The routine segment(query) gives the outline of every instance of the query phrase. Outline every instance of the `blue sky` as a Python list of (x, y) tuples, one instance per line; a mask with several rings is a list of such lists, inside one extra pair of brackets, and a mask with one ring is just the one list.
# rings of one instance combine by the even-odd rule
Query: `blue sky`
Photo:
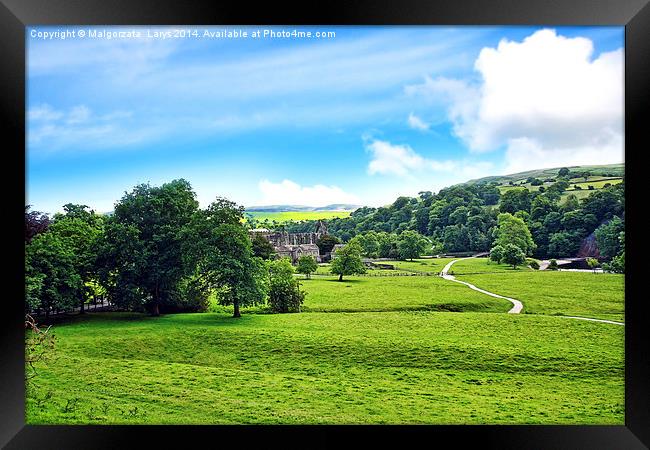
[[(148, 38), (147, 31), (169, 31), (176, 28), (124, 27), (91, 27), (96, 30), (138, 30), (141, 38), (88, 38), (88, 27), (40, 27), (27, 29), (27, 202), (37, 210), (55, 213), (67, 202), (82, 203), (102, 212), (112, 210), (115, 202), (136, 184), (149, 182), (155, 185), (181, 177), (190, 181), (202, 206), (222, 195), (246, 206), (283, 203), (319, 206), (342, 202), (376, 206), (390, 202), (400, 195), (413, 195), (477, 177), (541, 167), (623, 162), (623, 27), (283, 27), (227, 27), (248, 32), (248, 38)], [(252, 38), (254, 30), (264, 30), (335, 31), (335, 38)], [(76, 31), (75, 38), (43, 38), (43, 32)], [(201, 36), (204, 30), (220, 31), (226, 27), (194, 27)]]

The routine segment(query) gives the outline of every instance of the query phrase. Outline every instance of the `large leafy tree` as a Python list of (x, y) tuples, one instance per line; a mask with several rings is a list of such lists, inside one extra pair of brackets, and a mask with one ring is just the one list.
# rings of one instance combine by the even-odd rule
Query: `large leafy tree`
[(100, 258), (103, 263), (102, 277), (115, 302), (120, 305), (130, 307), (143, 306), (153, 315), (159, 315), (161, 306), (170, 299), (180, 280), (192, 273), (194, 268), (187, 265), (184, 258), (185, 240), (195, 238), (186, 230), (198, 210), (198, 203), (190, 184), (182, 178), (156, 187), (145, 184), (137, 186), (130, 192), (126, 193), (116, 205), (114, 213), (107, 225)]
[(98, 278), (97, 257), (101, 237), (103, 236), (103, 218), (85, 205), (67, 204), (63, 208), (65, 212), (56, 214), (53, 222), (49, 228), (49, 232), (55, 233), (62, 238), (75, 254), (74, 267), (82, 282), (82, 294), (78, 300), (80, 311), (84, 313), (84, 305), (92, 296), (96, 290), (95, 284)]
[(262, 259), (254, 255), (252, 242), (242, 220), (244, 212), (243, 207), (223, 198), (217, 198), (208, 208), (199, 211), (194, 215), (187, 232), (187, 258), (188, 264), (194, 263), (201, 280), (208, 288), (217, 290), (219, 302), (223, 305), (233, 305), (233, 317), (241, 317), (240, 307), (264, 303), (268, 288), (266, 268)]
[(241, 317), (240, 307), (259, 304), (265, 301), (268, 288), (266, 280), (266, 268), (262, 259), (253, 256), (251, 243), (246, 229), (240, 224), (223, 223), (218, 225), (213, 229), (210, 237), (202, 242), (209, 247), (200, 264), (199, 272), (203, 274), (210, 284), (218, 289), (218, 298), (221, 305), (233, 305), (233, 318)]
[(526, 258), (524, 253), (519, 246), (512, 244), (506, 244), (503, 249), (503, 253), (501, 259), (503, 263), (511, 265), (515, 269), (518, 265), (522, 265), (526, 262)]
[(425, 237), (414, 231), (408, 230), (399, 235), (397, 245), (399, 254), (401, 259), (408, 259), (413, 260), (413, 258), (417, 258), (425, 252), (429, 242)]
[(503, 213), (498, 216), (497, 220), (498, 226), (495, 233), (495, 245), (500, 245), (505, 248), (509, 244), (513, 244), (520, 248), (525, 255), (531, 255), (536, 247), (529, 229), (523, 219), (514, 216), (508, 213)]
[(313, 256), (307, 255), (303, 255), (298, 259), (297, 263), (296, 272), (303, 274), (307, 277), (305, 278), (310, 278), (312, 273), (316, 272), (318, 265), (316, 260)]
[(362, 248), (357, 242), (350, 242), (336, 252), (331, 264), (331, 273), (339, 275), (339, 281), (343, 281), (343, 276), (346, 275), (362, 274), (366, 272), (366, 270), (361, 258)]
[(47, 318), (52, 310), (69, 310), (76, 306), (83, 295), (83, 281), (77, 270), (75, 251), (69, 240), (64, 238), (58, 233), (48, 231), (35, 236), (26, 248), (25, 269), (26, 293), (26, 306), (28, 310), (39, 309), (44, 310)]

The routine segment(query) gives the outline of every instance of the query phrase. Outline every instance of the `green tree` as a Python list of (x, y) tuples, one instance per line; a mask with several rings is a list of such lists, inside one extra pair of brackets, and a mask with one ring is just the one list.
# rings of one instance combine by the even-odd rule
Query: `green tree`
[(536, 247), (529, 229), (525, 222), (521, 218), (515, 217), (508, 213), (503, 213), (498, 215), (497, 222), (498, 225), (495, 231), (495, 245), (501, 245), (505, 249), (508, 244), (512, 244), (518, 246), (525, 255), (531, 256)]
[(257, 233), (255, 233), (252, 239), (252, 248), (254, 256), (261, 258), (265, 260), (269, 260), (275, 253), (275, 249), (268, 240), (261, 235)]
[(568, 177), (570, 173), (570, 171), (568, 168), (564, 167), (558, 171), (558, 176), (561, 177)]
[(212, 286), (218, 287), (219, 293), (218, 297), (220, 305), (233, 305), (233, 318), (241, 317), (240, 307), (256, 305), (264, 302), (268, 288), (266, 277), (266, 269), (262, 259), (253, 256), (250, 240), (244, 227), (240, 224), (222, 224), (217, 226), (209, 243), (211, 247), (200, 267), (200, 272), (210, 280)]
[[(280, 258), (282, 259), (267, 262), (269, 274), (269, 304), (272, 310), (279, 313), (300, 312), (300, 308), (305, 299), (305, 292), (300, 290), (300, 283), (293, 277), (294, 269), (288, 258)], [(310, 259), (315, 262), (312, 257), (306, 256)]]
[(531, 199), (529, 190), (525, 188), (518, 188), (514, 189), (511, 189), (505, 192), (501, 197), (501, 202), (499, 208), (500, 212), (513, 214), (520, 210), (529, 211), (531, 206)]
[(352, 242), (337, 250), (336, 254), (331, 263), (331, 273), (339, 275), (339, 281), (343, 281), (343, 276), (346, 275), (362, 274), (366, 272), (366, 269), (361, 258), (362, 247), (357, 243)]
[(558, 270), (559, 267), (556, 259), (551, 259), (547, 268), (550, 270)]
[(332, 235), (324, 235), (319, 238), (316, 243), (319, 248), (320, 255), (323, 255), (332, 251), (334, 245), (341, 243), (340, 239)]
[(296, 272), (303, 274), (307, 277), (305, 278), (310, 278), (312, 273), (316, 272), (318, 266), (317, 262), (313, 256), (307, 255), (303, 255), (298, 259), (297, 263)]
[(602, 256), (608, 259), (610, 259), (619, 254), (622, 248), (621, 242), (619, 238), (620, 237), (620, 233), (624, 231), (624, 223), (620, 218), (615, 216), (612, 220), (599, 226), (595, 231), (595, 236), (599, 251)]
[(425, 252), (429, 243), (429, 242), (426, 238), (415, 231), (408, 230), (401, 233), (398, 238), (397, 245), (400, 259), (408, 259), (413, 260), (413, 258), (417, 258)]
[(519, 265), (525, 264), (526, 260), (526, 256), (519, 246), (512, 244), (506, 244), (504, 247), (502, 261), (507, 264), (512, 265), (514, 270)]
[(504, 253), (504, 247), (501, 245), (495, 245), (490, 251), (489, 257), (491, 261), (498, 263), (503, 259)]
[(99, 249), (99, 242), (103, 235), (103, 217), (96, 214), (85, 205), (67, 204), (63, 206), (65, 213), (55, 215), (53, 221), (48, 230), (62, 237), (72, 249), (75, 255), (75, 270), (81, 279), (83, 286), (79, 300), (80, 312), (83, 313), (85, 305), (94, 295), (96, 290), (95, 286), (98, 276), (97, 258)]
[(26, 302), (27, 300), (26, 310), (40, 309), (45, 311), (47, 321), (52, 310), (69, 310), (76, 306), (83, 295), (83, 280), (76, 269), (76, 256), (71, 242), (58, 234), (48, 231), (35, 236), (26, 248), (25, 262)]
[(114, 213), (106, 226), (105, 238), (102, 243), (100, 255), (102, 280), (113, 299), (119, 305), (136, 308), (143, 306), (154, 316), (160, 314), (160, 308), (176, 289), (180, 280), (194, 272), (194, 265), (188, 265), (184, 257), (185, 241), (189, 239), (196, 241), (198, 236), (188, 235), (187, 230), (198, 210), (198, 203), (189, 183), (181, 179), (155, 187), (145, 184), (137, 186), (130, 192), (126, 193), (116, 205)]

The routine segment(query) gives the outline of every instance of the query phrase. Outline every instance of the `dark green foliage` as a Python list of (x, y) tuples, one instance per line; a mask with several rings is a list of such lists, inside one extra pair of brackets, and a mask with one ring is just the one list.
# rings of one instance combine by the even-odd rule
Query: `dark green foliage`
[(596, 229), (595, 234), (596, 240), (601, 256), (610, 259), (619, 254), (624, 248), (621, 242), (620, 236), (623, 231), (624, 233), (624, 223), (620, 218), (615, 217), (608, 222), (603, 224)]
[(568, 168), (564, 167), (558, 171), (558, 176), (561, 177), (565, 177), (569, 176), (570, 172), (570, 171)]
[(556, 259), (551, 259), (547, 268), (547, 269), (552, 270), (558, 270), (558, 266), (557, 261)]
[(530, 193), (528, 189), (522, 188), (518, 188), (516, 189), (510, 189), (501, 196), (501, 201), (499, 209), (502, 213), (509, 213), (513, 214), (521, 210), (526, 211), (530, 210), (531, 204)]
[(57, 233), (51, 232), (45, 232), (35, 236), (26, 248), (25, 268), (26, 296), (26, 310), (32, 310), (37, 309), (45, 311), (47, 316), (52, 310), (68, 310), (78, 305), (79, 301), (83, 296), (83, 283), (82, 278), (76, 269), (76, 257), (72, 243)]
[(186, 262), (184, 255), (187, 239), (197, 242), (199, 237), (187, 231), (198, 212), (198, 203), (189, 183), (181, 179), (155, 187), (145, 184), (137, 186), (130, 192), (125, 194), (115, 207), (115, 211), (107, 225), (107, 232), (102, 246), (103, 280), (115, 303), (121, 306), (133, 308), (143, 305), (152, 315), (158, 315), (162, 304), (167, 301), (181, 279), (191, 274), (194, 270)]
[(336, 236), (330, 235), (325, 235), (318, 239), (316, 243), (319, 248), (319, 254), (323, 255), (331, 252), (334, 245), (341, 243), (341, 239), (337, 238)]
[(425, 237), (414, 231), (408, 230), (401, 233), (398, 237), (398, 241), (397, 246), (400, 259), (409, 259), (418, 258), (423, 254), (424, 254), (429, 243)]
[(265, 260), (271, 259), (275, 253), (274, 247), (270, 243), (269, 241), (259, 234), (255, 234), (252, 240), (252, 248), (254, 256), (261, 258)]
[(278, 260), (268, 262), (269, 280), (269, 284), (268, 301), (272, 311), (280, 313), (299, 312), (305, 297), (305, 292), (300, 290), (300, 284), (293, 276), (294, 269), (288, 258), (283, 258)]
[(247, 231), (242, 224), (223, 223), (214, 225), (210, 238), (203, 242), (208, 248), (199, 264), (199, 272), (207, 279), (211, 286), (218, 288), (218, 300), (221, 305), (232, 305), (234, 310), (233, 317), (240, 317), (240, 307), (260, 304), (264, 302), (267, 293), (266, 270), (263, 260), (253, 256), (251, 243)]

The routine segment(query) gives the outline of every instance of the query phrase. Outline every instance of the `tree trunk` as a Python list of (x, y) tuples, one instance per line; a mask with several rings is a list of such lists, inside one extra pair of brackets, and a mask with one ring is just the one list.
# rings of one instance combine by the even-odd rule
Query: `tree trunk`
[(158, 282), (156, 279), (156, 283), (154, 297), (154, 303), (151, 309), (151, 315), (154, 316), (158, 316), (160, 315), (159, 310), (159, 291)]
[(80, 305), (80, 314), (84, 314), (85, 312), (84, 307), (85, 303), (83, 300)]
[(240, 311), (239, 304), (236, 300), (233, 304), (234, 306), (234, 311), (233, 318), (240, 318), (241, 316)]
[(343, 281), (343, 274), (340, 274), (339, 277), (338, 281)]

